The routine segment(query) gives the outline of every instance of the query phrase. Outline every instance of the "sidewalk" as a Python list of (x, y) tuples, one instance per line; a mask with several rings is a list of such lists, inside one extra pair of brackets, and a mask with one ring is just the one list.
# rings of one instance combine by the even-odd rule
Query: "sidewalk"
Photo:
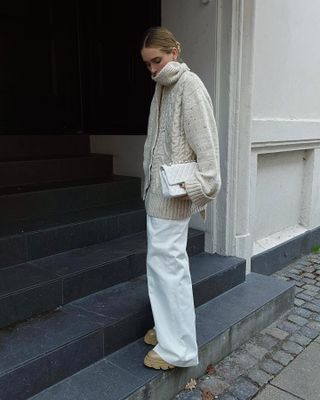
[(208, 366), (208, 373), (189, 385), (195, 389), (181, 391), (173, 400), (252, 400), (320, 400), (320, 254), (311, 254), (300, 259), (274, 274), (277, 278), (292, 281), (296, 284), (296, 293), (294, 307), (284, 316), (252, 338), (238, 349), (214, 366)]

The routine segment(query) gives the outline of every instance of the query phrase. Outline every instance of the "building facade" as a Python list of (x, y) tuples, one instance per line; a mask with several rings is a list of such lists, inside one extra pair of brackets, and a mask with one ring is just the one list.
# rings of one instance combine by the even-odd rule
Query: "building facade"
[[(206, 231), (206, 249), (212, 252), (243, 257), (247, 260), (247, 273), (251, 270), (250, 259), (255, 256), (256, 263), (258, 256), (295, 238), (302, 240), (305, 234), (309, 234), (305, 248), (306, 252), (319, 243), (320, 209), (320, 172), (319, 149), (320, 143), (319, 54), (317, 47), (319, 4), (316, 0), (304, 4), (301, 0), (261, 1), (170, 1), (162, 0), (161, 15), (162, 24), (172, 30), (183, 45), (183, 57), (192, 70), (199, 74), (205, 83), (213, 99), (219, 129), (223, 186), (217, 200), (211, 204), (209, 217), (205, 225), (194, 216), (192, 226)], [(91, 136), (91, 147), (96, 152), (103, 152), (113, 148), (116, 154), (115, 167), (119, 173), (134, 173), (141, 177), (143, 136), (132, 136), (124, 142), (121, 136)], [(286, 256), (288, 261), (295, 255), (297, 248), (304, 250), (292, 242), (294, 252)], [(270, 263), (277, 262), (271, 252)], [(258, 263), (253, 269), (259, 270)], [(285, 260), (279, 260), (281, 266)]]

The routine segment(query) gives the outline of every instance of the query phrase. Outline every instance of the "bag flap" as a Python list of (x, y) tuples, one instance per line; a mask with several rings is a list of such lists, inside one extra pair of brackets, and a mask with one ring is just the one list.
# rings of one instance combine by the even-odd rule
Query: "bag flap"
[(195, 171), (197, 165), (196, 162), (189, 162), (191, 163), (187, 163), (168, 165), (162, 165), (160, 168), (161, 173), (164, 174), (167, 181), (169, 185), (175, 185), (191, 179)]

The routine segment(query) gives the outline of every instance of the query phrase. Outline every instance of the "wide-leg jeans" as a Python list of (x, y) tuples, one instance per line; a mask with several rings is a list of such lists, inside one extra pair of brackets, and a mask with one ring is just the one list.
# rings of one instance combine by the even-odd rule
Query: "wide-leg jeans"
[(195, 314), (194, 303), (188, 255), (186, 250), (190, 217), (182, 220), (172, 220), (156, 218), (147, 215), (147, 270), (148, 290), (158, 342), (154, 349), (159, 356), (170, 364), (181, 367), (193, 366), (198, 364), (198, 350), (196, 337)]

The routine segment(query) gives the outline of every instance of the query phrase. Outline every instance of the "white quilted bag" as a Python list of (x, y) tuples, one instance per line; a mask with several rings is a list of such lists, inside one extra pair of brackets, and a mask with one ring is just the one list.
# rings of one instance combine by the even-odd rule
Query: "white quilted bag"
[(167, 165), (162, 165), (160, 168), (160, 175), (163, 195), (167, 198), (174, 197), (178, 197), (186, 195), (186, 190), (179, 185), (189, 180), (193, 180), (195, 172), (197, 168), (197, 162), (186, 162), (186, 163)]

